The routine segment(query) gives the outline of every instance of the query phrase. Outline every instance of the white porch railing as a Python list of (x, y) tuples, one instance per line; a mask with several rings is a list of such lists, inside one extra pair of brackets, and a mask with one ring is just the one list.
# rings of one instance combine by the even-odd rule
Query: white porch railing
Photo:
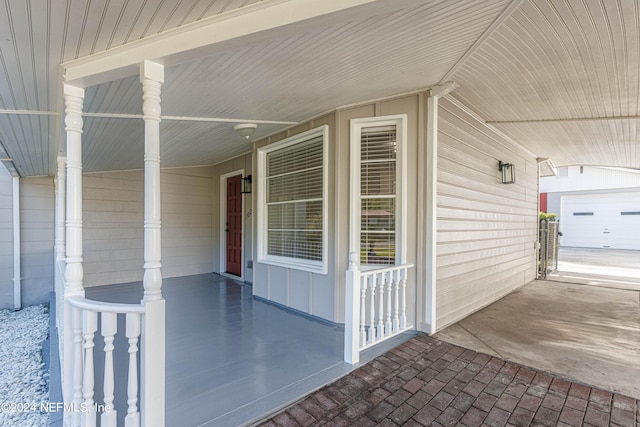
[(360, 271), (358, 267), (358, 253), (351, 253), (349, 257), (349, 267), (346, 274), (345, 350), (344, 360), (348, 363), (358, 363), (360, 351), (366, 348), (379, 343), (407, 330), (412, 329), (413, 325), (407, 325), (406, 306), (406, 295), (408, 272), (414, 266), (410, 264), (386, 267), (374, 270)]
[[(117, 415), (114, 405), (115, 380), (113, 360), (114, 340), (117, 329), (117, 315), (126, 316), (126, 335), (128, 343), (127, 413), (125, 420), (125, 427), (136, 427), (140, 425), (140, 412), (138, 408), (138, 345), (141, 334), (141, 320), (146, 308), (140, 304), (119, 304), (94, 301), (78, 296), (71, 296), (66, 301), (72, 306), (73, 360), (73, 372), (65, 378), (72, 380), (72, 402), (65, 402), (65, 411), (71, 410), (66, 422), (73, 427), (81, 426), (86, 427), (96, 426), (97, 412), (101, 413), (100, 422), (101, 427), (115, 427), (117, 423)], [(94, 366), (94, 338), (98, 328), (98, 314), (100, 318), (100, 332), (104, 341), (104, 369), (103, 390), (104, 402), (98, 405), (94, 400), (94, 385), (95, 381)]]

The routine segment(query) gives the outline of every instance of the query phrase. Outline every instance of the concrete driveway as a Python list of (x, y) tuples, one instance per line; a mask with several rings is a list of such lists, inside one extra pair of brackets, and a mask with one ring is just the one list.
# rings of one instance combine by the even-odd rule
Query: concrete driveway
[(616, 288), (640, 291), (640, 251), (607, 249), (575, 248), (569, 248), (561, 247), (559, 251), (558, 271), (547, 275), (548, 280)]
[(436, 334), (438, 339), (548, 372), (573, 381), (602, 388), (640, 399), (640, 301), (640, 290), (633, 290), (546, 281), (533, 281), (493, 304)]

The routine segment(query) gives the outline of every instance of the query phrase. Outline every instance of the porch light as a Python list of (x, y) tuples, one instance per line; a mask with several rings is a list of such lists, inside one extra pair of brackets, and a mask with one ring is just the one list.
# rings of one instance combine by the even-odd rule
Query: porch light
[(239, 124), (234, 126), (234, 130), (240, 135), (247, 139), (248, 141), (255, 132), (257, 128), (257, 124), (251, 123), (246, 123), (244, 124)]
[(249, 194), (251, 193), (252, 181), (252, 175), (248, 175), (248, 176), (242, 178), (241, 193), (244, 194)]
[(512, 164), (499, 161), (499, 170), (501, 173), (501, 178), (500, 183), (505, 184), (510, 184), (515, 183), (515, 166)]

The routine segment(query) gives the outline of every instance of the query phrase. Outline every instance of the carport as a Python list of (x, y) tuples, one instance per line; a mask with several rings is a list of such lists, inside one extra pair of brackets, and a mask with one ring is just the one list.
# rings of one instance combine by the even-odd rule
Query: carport
[(640, 376), (640, 287), (631, 288), (603, 286), (602, 274), (591, 282), (584, 273), (582, 279), (586, 284), (537, 280), (526, 285), (504, 298), (436, 334), (435, 337), (448, 342), (548, 372), (557, 376), (634, 397), (640, 399), (640, 385), (637, 380)]

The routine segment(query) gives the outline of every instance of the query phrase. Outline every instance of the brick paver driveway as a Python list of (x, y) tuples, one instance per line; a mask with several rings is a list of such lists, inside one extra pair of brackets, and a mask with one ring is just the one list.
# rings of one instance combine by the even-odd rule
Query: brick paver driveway
[(554, 377), (529, 368), (457, 346), (421, 334), (411, 340), (303, 399), (269, 419), (261, 422), (260, 426), (397, 426), (538, 426), (640, 426), (639, 400)]

